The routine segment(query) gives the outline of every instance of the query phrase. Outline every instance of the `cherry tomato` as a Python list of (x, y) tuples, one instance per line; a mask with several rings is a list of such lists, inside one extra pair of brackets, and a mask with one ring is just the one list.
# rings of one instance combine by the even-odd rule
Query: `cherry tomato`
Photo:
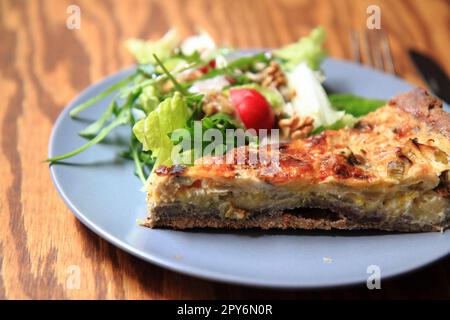
[(230, 89), (231, 100), (237, 111), (241, 120), (247, 129), (253, 129), (257, 130), (262, 129), (271, 129), (274, 125), (274, 115), (270, 105), (263, 95), (260, 94), (257, 90), (245, 88)]
[(204, 74), (208, 72), (209, 70), (214, 69), (215, 69), (216, 65), (216, 63), (215, 59), (211, 60), (210, 60), (207, 65), (205, 65), (199, 68), (200, 72), (204, 73)]

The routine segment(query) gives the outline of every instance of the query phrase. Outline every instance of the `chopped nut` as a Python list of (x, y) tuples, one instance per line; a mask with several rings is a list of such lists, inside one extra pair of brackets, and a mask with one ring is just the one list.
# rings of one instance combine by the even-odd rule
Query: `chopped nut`
[(247, 72), (245, 74), (251, 81), (259, 83), (263, 81), (263, 74), (261, 72), (257, 73)]
[[(193, 81), (199, 78), (202, 74), (199, 70), (188, 70), (186, 71), (181, 73), (176, 76), (176, 80), (179, 82)], [(173, 89), (174, 85), (172, 81), (169, 79), (163, 83), (162, 88), (162, 92), (166, 93)]]
[(262, 86), (269, 87), (274, 86), (272, 87), (279, 88), (285, 86), (287, 83), (287, 79), (284, 73), (281, 69), (279, 65), (279, 64), (274, 61), (272, 61), (269, 66), (266, 67), (262, 72), (263, 78), (262, 82)]
[(301, 139), (306, 137), (312, 132), (313, 128), (314, 119), (307, 116), (301, 117), (295, 113), (291, 118), (281, 119), (278, 124), (280, 129), (281, 129), (281, 133), (282, 137), (286, 138), (297, 139)]
[(209, 116), (214, 114), (220, 112), (226, 113), (230, 115), (233, 115), (235, 111), (234, 107), (225, 94), (221, 93), (210, 93), (204, 97), (202, 109), (206, 116)]

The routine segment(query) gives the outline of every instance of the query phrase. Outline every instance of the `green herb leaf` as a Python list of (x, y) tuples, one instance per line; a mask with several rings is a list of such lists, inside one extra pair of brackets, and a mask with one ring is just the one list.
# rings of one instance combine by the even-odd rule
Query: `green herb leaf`
[(91, 138), (97, 134), (103, 127), (109, 119), (113, 116), (114, 112), (114, 110), (118, 107), (116, 102), (117, 101), (113, 100), (104, 112), (98, 119), (83, 130), (79, 132), (79, 135), (87, 138)]
[(131, 139), (130, 144), (130, 148), (131, 158), (133, 159), (135, 167), (135, 172), (143, 184), (146, 182), (147, 178), (144, 171), (144, 165), (140, 158), (139, 153), (139, 149), (138, 142), (134, 136), (132, 136)]
[(197, 80), (204, 79), (212, 78), (221, 75), (225, 74), (232, 75), (234, 69), (243, 69), (248, 67), (258, 62), (268, 62), (269, 58), (265, 52), (261, 52), (263, 53), (258, 53), (250, 56), (246, 56), (233, 60), (227, 64), (227, 66), (223, 68), (212, 69)]
[(353, 95), (349, 94), (329, 94), (328, 97), (331, 104), (338, 110), (342, 110), (357, 117), (365, 115), (371, 112), (384, 105), (387, 101), (378, 99), (371, 99), (363, 97)]
[(188, 93), (185, 88), (181, 86), (173, 76), (167, 69), (158, 57), (154, 53), (154, 58), (157, 63), (163, 70), (166, 76), (171, 80), (174, 85), (174, 86), (176, 89), (177, 90), (184, 95), (187, 95)]
[(113, 85), (101, 93), (85, 102), (77, 106), (73, 109), (69, 113), (71, 117), (75, 116), (80, 112), (91, 106), (98, 101), (102, 100), (103, 99), (116, 90), (128, 84), (133, 80), (136, 75), (137, 74), (133, 74)]
[(155, 167), (162, 165), (172, 165), (171, 153), (173, 146), (173, 144), (168, 135), (175, 130), (184, 127), (190, 115), (185, 101), (183, 97), (179, 92), (175, 92), (174, 96), (167, 98), (153, 111), (144, 119), (142, 119), (135, 124), (133, 128), (133, 132), (138, 140), (143, 144), (143, 150), (145, 151), (150, 150), (152, 153), (152, 157), (156, 158)]
[(321, 132), (327, 130), (338, 130), (342, 128), (351, 128), (355, 125), (358, 120), (359, 119), (350, 114), (344, 114), (344, 116), (333, 124), (326, 126), (321, 126), (315, 129), (312, 133), (313, 135)]
[[(243, 128), (241, 124), (228, 114), (224, 113), (217, 113), (209, 117), (205, 117), (199, 121), (192, 119), (188, 124), (186, 128), (189, 133), (189, 138), (187, 142), (182, 140), (186, 136), (176, 139), (171, 140), (176, 146), (182, 142), (185, 143), (189, 143), (191, 150), (182, 150), (183, 152), (179, 154), (183, 163), (190, 165), (194, 163), (194, 161), (203, 155), (206, 147), (212, 143), (217, 144), (214, 148), (215, 154), (213, 155), (221, 155), (227, 151), (226, 138), (226, 133), (227, 129), (232, 129)], [(220, 131), (222, 138), (222, 144), (219, 144), (218, 141), (205, 141), (203, 135), (208, 129), (217, 129)], [(195, 133), (196, 128), (202, 132), (202, 136), (197, 137)], [(246, 137), (245, 139), (246, 144), (251, 140)], [(233, 145), (237, 146), (237, 136)]]
[(154, 110), (159, 104), (160, 103), (158, 91), (154, 85), (149, 85), (143, 89), (137, 100), (138, 103), (141, 109), (147, 114)]
[(244, 56), (240, 58), (233, 60), (227, 64), (227, 68), (230, 69), (241, 69), (249, 66), (255, 64), (253, 63), (262, 62), (268, 62), (269, 58), (266, 52), (261, 52), (256, 54), (248, 56)]
[(154, 54), (158, 55), (163, 60), (170, 57), (173, 50), (180, 44), (180, 40), (179, 36), (175, 30), (169, 30), (161, 39), (154, 41), (145, 41), (136, 39), (132, 39), (128, 40), (125, 44), (127, 48), (137, 61), (141, 64), (155, 63)]
[(125, 109), (121, 111), (121, 112), (116, 119), (115, 119), (107, 126), (102, 129), (95, 137), (79, 148), (63, 155), (47, 159), (46, 162), (50, 162), (52, 163), (64, 159), (69, 158), (84, 151), (90, 147), (101, 141), (114, 129), (119, 126), (126, 124), (130, 121), (130, 115), (131, 113), (129, 109)]
[(288, 45), (272, 52), (274, 56), (282, 60), (282, 67), (289, 70), (293, 68), (301, 62), (306, 62), (310, 68), (315, 70), (319, 69), (320, 63), (326, 55), (326, 52), (323, 46), (326, 36), (325, 28), (319, 27), (312, 30), (308, 36), (300, 38), (298, 42)]

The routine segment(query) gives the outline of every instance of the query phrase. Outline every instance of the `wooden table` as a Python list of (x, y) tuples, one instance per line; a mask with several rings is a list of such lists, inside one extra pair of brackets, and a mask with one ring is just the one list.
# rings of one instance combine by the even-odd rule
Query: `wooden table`
[[(369, 4), (379, 4), (382, 14), (382, 27), (389, 35), (397, 72), (411, 82), (421, 83), (406, 53), (407, 48), (417, 48), (431, 55), (450, 72), (448, 56), (450, 5), (446, 0), (414, 1), (330, 1), (215, 0), (207, 1), (76, 1), (81, 9), (81, 30), (66, 29), (67, 7), (75, 1), (29, 1), (0, 0), (0, 92), (1, 96), (0, 117), (1, 140), (0, 167), (0, 298), (59, 298), (122, 299), (275, 298), (450, 298), (450, 257), (427, 268), (395, 279), (382, 281), (382, 290), (369, 290), (362, 286), (313, 291), (284, 291), (256, 289), (205, 281), (171, 272), (139, 260), (107, 243), (78, 222), (58, 195), (50, 179), (48, 166), (41, 161), (46, 158), (48, 141), (53, 123), (66, 104), (84, 88), (119, 69), (130, 65), (133, 61), (122, 45), (129, 37), (158, 37), (171, 27), (177, 27), (185, 36), (200, 28), (206, 30), (218, 41), (238, 47), (273, 47), (292, 42), (318, 24), (325, 26), (329, 34), (327, 44), (331, 56), (349, 59), (351, 55), (348, 33), (350, 29), (364, 30), (367, 16), (366, 9)], [(73, 277), (79, 270), (80, 282), (75, 282)]]

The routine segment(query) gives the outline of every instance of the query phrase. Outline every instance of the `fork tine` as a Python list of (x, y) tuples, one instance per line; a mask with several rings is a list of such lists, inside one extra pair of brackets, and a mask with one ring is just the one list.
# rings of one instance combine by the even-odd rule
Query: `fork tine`
[(359, 42), (359, 35), (358, 31), (354, 30), (351, 30), (350, 33), (350, 39), (352, 51), (353, 61), (358, 62), (356, 63), (361, 63), (361, 54)]
[(370, 48), (369, 34), (367, 29), (364, 33), (363, 46), (364, 50), (367, 60), (366, 58), (366, 63), (367, 65), (371, 66), (373, 65), (372, 60), (372, 56)]
[(395, 75), (396, 74), (395, 67), (392, 56), (389, 41), (387, 35), (383, 32), (381, 32), (380, 35), (381, 50), (382, 50), (384, 58), (384, 66), (386, 70), (390, 73)]
[[(381, 37), (380, 32), (372, 32), (372, 43), (371, 47), (372, 51), (374, 66), (378, 69), (383, 70), (384, 65), (383, 60), (383, 54), (381, 46), (380, 47)], [(375, 40), (375, 45), (373, 41), (373, 40)]]

